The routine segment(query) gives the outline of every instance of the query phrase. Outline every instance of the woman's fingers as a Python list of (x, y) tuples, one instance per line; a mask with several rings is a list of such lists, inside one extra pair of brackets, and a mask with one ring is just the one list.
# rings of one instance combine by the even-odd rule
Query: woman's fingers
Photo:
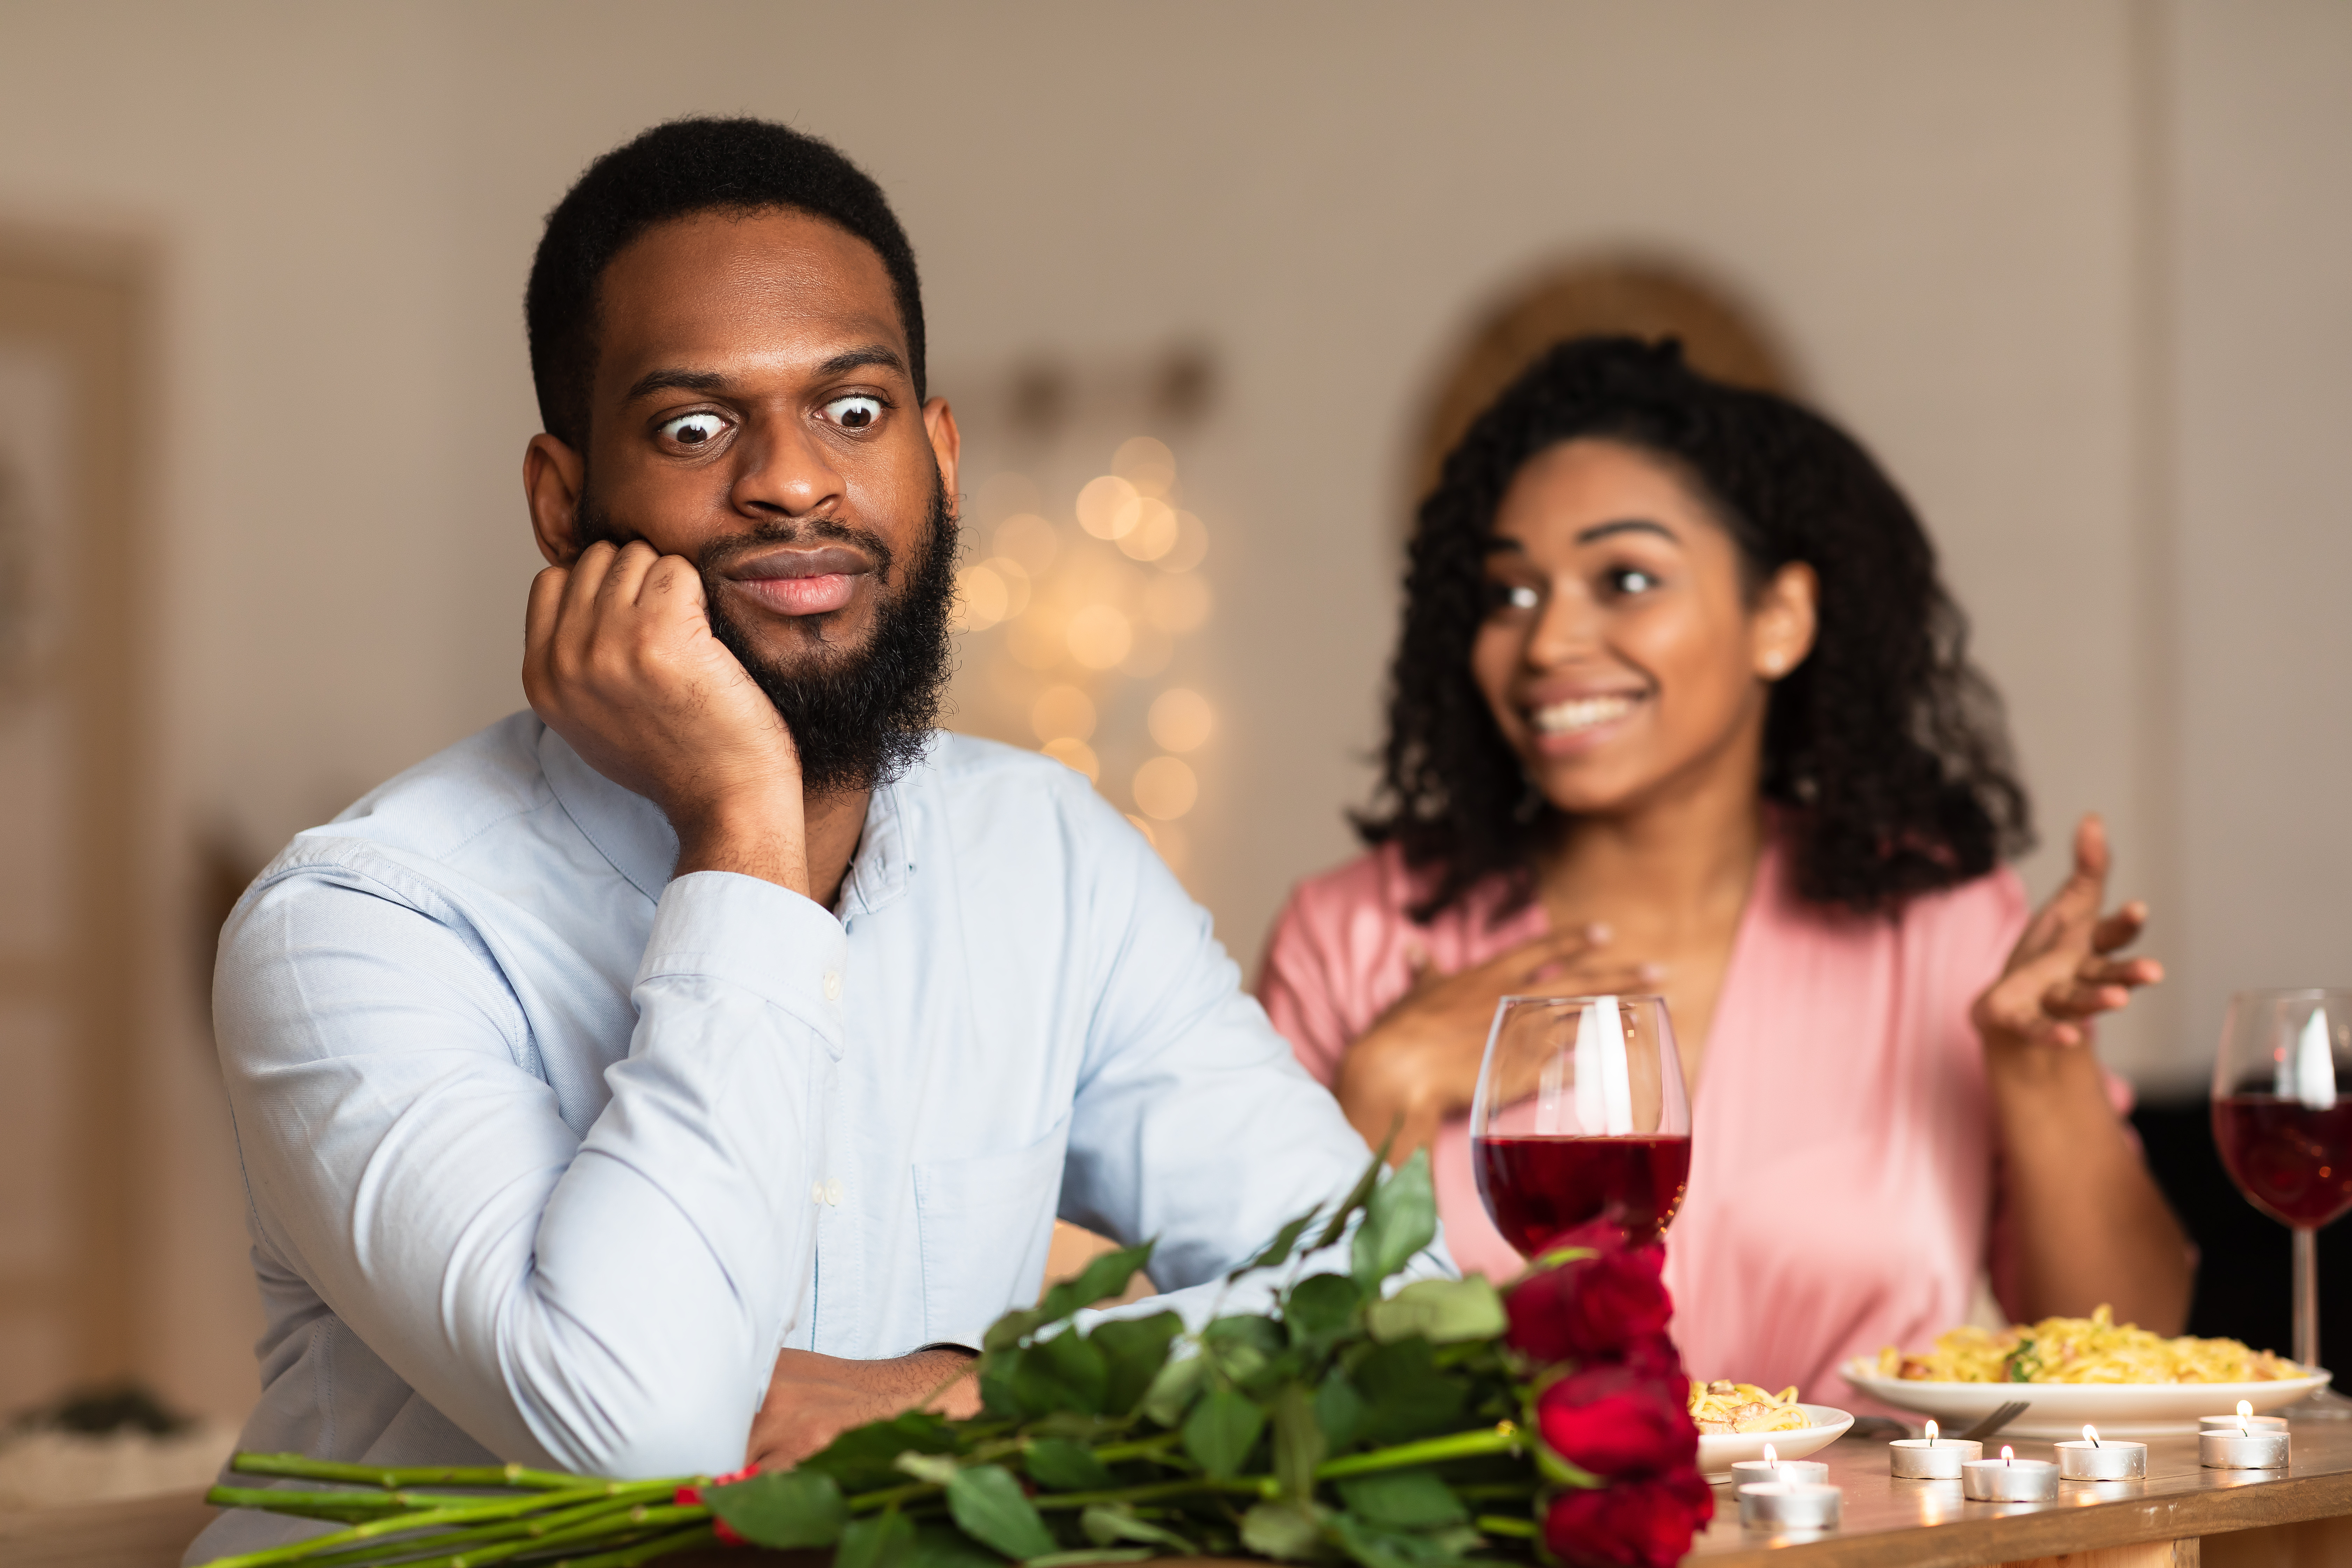
[(2136, 941), (2145, 929), (2148, 910), (2144, 901), (2134, 900), (2100, 920), (2092, 931), (2090, 944), (2095, 951), (2104, 953), (2113, 952)]

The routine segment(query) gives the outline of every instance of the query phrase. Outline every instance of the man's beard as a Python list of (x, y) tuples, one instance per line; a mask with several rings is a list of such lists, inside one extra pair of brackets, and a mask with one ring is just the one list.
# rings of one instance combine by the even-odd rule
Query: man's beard
[[(795, 741), (804, 793), (818, 795), (870, 790), (893, 781), (921, 756), (933, 729), (951, 669), (950, 616), (959, 527), (941, 481), (935, 478), (928, 528), (892, 588), (895, 553), (872, 531), (824, 520), (803, 523), (772, 521), (713, 541), (698, 555), (709, 619), (718, 640), (738, 658), (782, 718)], [(851, 543), (872, 556), (878, 592), (872, 626), (862, 648), (805, 642), (798, 653), (783, 658), (764, 657), (750, 630), (727, 605), (719, 570), (730, 561), (776, 543)], [(583, 542), (625, 543), (639, 536), (613, 522), (584, 482), (580, 508)]]

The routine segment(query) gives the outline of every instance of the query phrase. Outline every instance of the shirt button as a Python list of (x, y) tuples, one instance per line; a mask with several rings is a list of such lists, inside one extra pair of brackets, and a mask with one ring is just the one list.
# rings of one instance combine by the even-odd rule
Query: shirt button
[(842, 989), (841, 976), (838, 972), (826, 972), (823, 978), (823, 988), (825, 998), (829, 1001), (838, 1001)]
[(844, 1185), (841, 1180), (836, 1177), (826, 1182), (823, 1187), (824, 1199), (828, 1205), (838, 1206), (844, 1196)]
[(825, 1201), (826, 1194), (824, 1184), (821, 1182), (816, 1182), (812, 1184), (811, 1196), (813, 1204), (821, 1204)]

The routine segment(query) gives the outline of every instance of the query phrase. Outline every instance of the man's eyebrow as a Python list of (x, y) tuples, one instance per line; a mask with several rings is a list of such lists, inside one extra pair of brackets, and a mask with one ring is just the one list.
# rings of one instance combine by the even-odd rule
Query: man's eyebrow
[(887, 344), (874, 343), (845, 351), (828, 358), (816, 368), (819, 377), (831, 377), (865, 366), (880, 366), (906, 374), (906, 363), (903, 355)]
[(720, 373), (664, 367), (647, 372), (631, 385), (625, 395), (624, 402), (633, 402), (660, 391), (685, 391), (708, 394), (723, 394), (730, 385), (729, 378)]
[(1576, 537), (1577, 544), (1587, 544), (1621, 532), (1647, 532), (1656, 534), (1673, 542), (1680, 543), (1679, 536), (1663, 523), (1644, 519), (1623, 519), (1600, 523), (1580, 531)]
[[(724, 395), (731, 385), (730, 378), (719, 372), (693, 370), (681, 367), (659, 367), (645, 374), (630, 385), (623, 401), (632, 403), (658, 392), (676, 391)], [(815, 367), (814, 375), (827, 379), (864, 366), (879, 366), (907, 374), (904, 355), (887, 344), (875, 343), (846, 350), (827, 358)]]

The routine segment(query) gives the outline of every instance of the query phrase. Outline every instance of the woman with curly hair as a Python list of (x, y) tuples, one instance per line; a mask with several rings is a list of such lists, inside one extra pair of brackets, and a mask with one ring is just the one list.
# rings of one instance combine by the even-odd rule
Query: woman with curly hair
[(1270, 1016), (1370, 1142), (1398, 1131), (1394, 1157), (1430, 1143), (1448, 1242), (1464, 1268), (1507, 1278), (1520, 1263), (1479, 1205), (1465, 1120), (1497, 996), (1654, 991), (1668, 998), (1694, 1099), (1693, 1166), (1669, 1252), (1678, 1338), (1694, 1373), (1850, 1398), (1837, 1364), (1892, 1342), (1915, 1347), (1970, 1315), (1982, 1275), (2013, 1319), (2116, 1307), (2116, 1316), (2171, 1334), (2186, 1317), (2191, 1256), (2118, 1110), (2125, 1093), (2086, 1049), (2090, 1019), (2161, 976), (2155, 962), (2117, 957), (2145, 923), (2140, 904), (2101, 914), (2109, 851), (2096, 817), (2078, 827), (2073, 877), (2038, 913), (2004, 860), (2029, 842), (2028, 802), (2011, 772), (1999, 699), (1966, 658), (1964, 619), (1938, 581), (1932, 547), (1904, 498), (1854, 440), (1788, 399), (1713, 383), (1686, 367), (1675, 345), (1587, 338), (1551, 351), (1472, 426), (1418, 514), (1376, 811), (1357, 820), (1370, 853), (1297, 889), (1272, 935), (1259, 989)]

